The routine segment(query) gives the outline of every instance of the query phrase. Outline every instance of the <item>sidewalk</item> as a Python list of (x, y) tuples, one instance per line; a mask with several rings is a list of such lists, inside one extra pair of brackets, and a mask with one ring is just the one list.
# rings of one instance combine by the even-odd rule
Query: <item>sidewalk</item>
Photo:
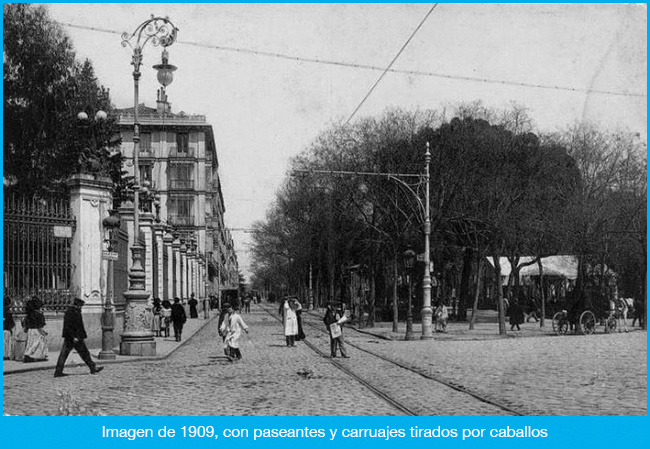
[[(119, 335), (115, 339), (117, 344), (116, 349), (117, 357), (113, 360), (100, 360), (96, 357), (101, 348), (89, 348), (91, 354), (93, 358), (99, 366), (111, 364), (158, 360), (164, 359), (168, 357), (179, 348), (190, 342), (194, 335), (214, 319), (218, 319), (218, 314), (216, 310), (210, 312), (210, 318), (206, 319), (200, 317), (196, 319), (188, 319), (183, 328), (183, 339), (180, 343), (175, 341), (173, 335), (173, 330), (170, 331), (171, 336), (166, 338), (160, 337), (155, 337), (156, 347), (156, 356), (141, 357), (135, 356), (123, 356), (119, 355)], [(54, 371), (59, 354), (59, 351), (50, 351), (48, 360), (40, 362), (36, 362), (26, 363), (17, 361), (3, 360), (3, 375), (14, 374), (31, 371), (42, 370), (50, 370)], [(74, 349), (70, 354), (66, 362), (66, 367), (86, 366), (85, 365)]]
[[(507, 338), (523, 338), (555, 336), (552, 327), (552, 319), (545, 319), (545, 328), (540, 328), (540, 323), (533, 320), (521, 325), (521, 331), (510, 331), (510, 324), (506, 317), (506, 323), (507, 335), (500, 335), (498, 325), (496, 311), (479, 311), (473, 330), (469, 330), (469, 321), (461, 322), (449, 321), (446, 328), (446, 332), (433, 332), (433, 340), (450, 341), (496, 340)], [(398, 332), (392, 332), (392, 322), (376, 322), (373, 328), (361, 328), (353, 324), (346, 324), (346, 327), (353, 329), (358, 332), (386, 340), (403, 340), (406, 332), (406, 322), (400, 321), (398, 325)], [(421, 323), (413, 323), (413, 330), (415, 339), (419, 340), (422, 332)], [(321, 308), (308, 312), (317, 316), (321, 316), (325, 313)]]
[[(469, 330), (469, 322), (449, 322), (446, 328), (446, 332), (433, 332), (433, 339), (444, 341), (463, 341), (486, 340), (494, 340), (508, 338), (520, 338), (543, 337), (555, 336), (552, 329), (552, 320), (546, 319), (544, 328), (540, 328), (540, 324), (533, 321), (521, 325), (521, 331), (510, 331), (510, 325), (506, 322), (507, 335), (499, 335), (498, 323), (475, 323), (474, 330)], [(387, 340), (404, 340), (404, 336), (406, 332), (406, 324), (403, 322), (399, 322), (397, 334), (392, 331), (392, 323), (382, 322), (375, 324), (375, 328), (359, 328), (355, 326), (348, 326), (359, 332)], [(415, 338), (419, 340), (422, 332), (421, 323), (413, 323), (413, 331)]]

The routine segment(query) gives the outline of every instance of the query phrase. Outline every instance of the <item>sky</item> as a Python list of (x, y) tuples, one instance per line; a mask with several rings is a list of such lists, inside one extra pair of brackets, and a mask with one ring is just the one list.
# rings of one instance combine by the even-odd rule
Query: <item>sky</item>
[[(57, 4), (47, 4), (53, 19), (64, 24), (79, 57), (91, 59), (100, 83), (109, 88), (116, 107), (133, 106), (131, 50), (120, 45), (120, 33), (133, 31), (152, 15), (167, 17), (179, 28), (178, 41), (168, 48), (171, 63), (179, 67), (167, 91), (174, 112), (205, 115), (214, 130), (226, 209), (225, 224), (234, 229), (249, 229), (255, 221), (263, 220), (286, 176), (291, 158), (304, 151), (322, 130), (348, 119), (383, 72), (356, 67), (309, 62), (315, 59), (386, 68), (432, 8), (433, 4), (152, 4)], [(576, 4), (572, 5), (440, 4), (433, 10), (395, 61), (392, 70), (423, 73), (387, 73), (353, 118), (379, 115), (387, 108), (436, 109), (450, 104), (480, 100), (489, 107), (502, 108), (513, 102), (527, 107), (539, 131), (553, 131), (584, 120), (610, 129), (625, 128), (647, 138), (647, 14), (645, 5)], [(139, 100), (153, 107), (158, 86), (152, 65), (160, 62), (160, 47), (146, 46)], [(249, 276), (251, 234), (232, 230), (241, 271)], [(507, 82), (487, 83), (466, 78)], [(284, 58), (267, 54), (291, 56), (298, 59)], [(556, 86), (550, 90), (534, 86)]]

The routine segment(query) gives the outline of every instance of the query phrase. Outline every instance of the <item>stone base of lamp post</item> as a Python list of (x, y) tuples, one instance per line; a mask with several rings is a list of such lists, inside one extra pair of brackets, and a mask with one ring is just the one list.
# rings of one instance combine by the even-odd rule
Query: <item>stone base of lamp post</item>
[(151, 324), (149, 315), (146, 309), (150, 295), (145, 289), (145, 275), (142, 263), (144, 252), (144, 248), (138, 245), (131, 248), (133, 257), (133, 262), (129, 276), (129, 290), (124, 293), (126, 304), (124, 315), (124, 331), (121, 337), (120, 350), (120, 355), (141, 356), (156, 356), (156, 343), (154, 339), (154, 334), (151, 330)]
[(145, 290), (140, 291), (128, 291), (123, 294), (127, 303), (124, 318), (124, 332), (121, 337), (120, 350), (120, 355), (139, 356), (156, 356), (156, 345), (153, 332), (149, 329), (146, 307), (148, 301), (149, 295)]
[(425, 340), (434, 338), (432, 331), (432, 321), (433, 311), (431, 307), (424, 307), (421, 312), (422, 320), (422, 332), (421, 339)]

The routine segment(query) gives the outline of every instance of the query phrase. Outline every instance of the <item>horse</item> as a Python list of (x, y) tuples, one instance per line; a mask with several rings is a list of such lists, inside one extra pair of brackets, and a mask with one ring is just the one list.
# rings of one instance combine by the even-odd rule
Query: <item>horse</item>
[[(618, 298), (616, 305), (616, 316), (618, 321), (617, 325), (619, 332), (623, 332), (620, 325), (621, 319), (622, 319), (625, 332), (628, 332), (627, 321), (627, 316), (629, 311), (633, 309), (634, 305), (634, 301), (633, 298)], [(611, 310), (611, 303), (610, 308)]]

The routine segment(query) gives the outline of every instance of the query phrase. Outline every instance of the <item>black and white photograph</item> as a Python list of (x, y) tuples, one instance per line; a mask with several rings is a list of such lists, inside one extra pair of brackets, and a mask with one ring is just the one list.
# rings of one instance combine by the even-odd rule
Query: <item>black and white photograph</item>
[(3, 3), (3, 416), (647, 416), (647, 4), (221, 3)]

